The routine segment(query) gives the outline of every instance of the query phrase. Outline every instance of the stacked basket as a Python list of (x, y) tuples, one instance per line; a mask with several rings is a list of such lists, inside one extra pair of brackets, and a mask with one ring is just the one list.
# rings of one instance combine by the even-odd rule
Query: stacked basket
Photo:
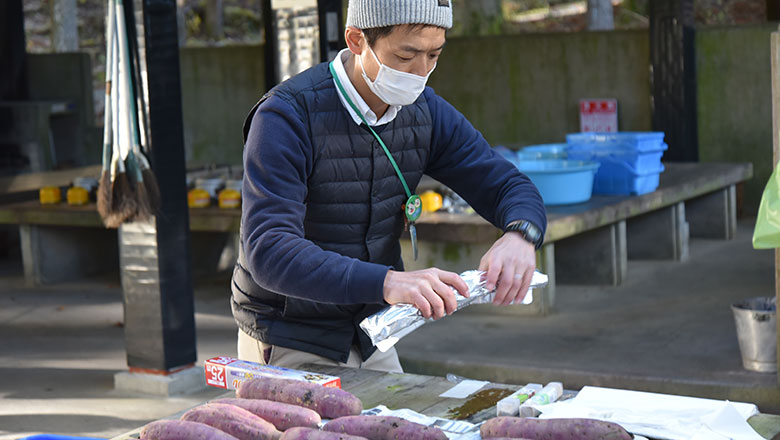
[(665, 169), (660, 160), (668, 146), (663, 142), (664, 132), (619, 132), (617, 133), (577, 133), (567, 135), (568, 148), (567, 153), (569, 159), (588, 161), (595, 161), (601, 164), (594, 178), (593, 192), (597, 194), (624, 195), (652, 193), (658, 186), (660, 173)]

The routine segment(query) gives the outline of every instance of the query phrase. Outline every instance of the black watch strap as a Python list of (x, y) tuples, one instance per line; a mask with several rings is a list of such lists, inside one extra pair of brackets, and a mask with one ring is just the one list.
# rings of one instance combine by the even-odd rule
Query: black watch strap
[(518, 232), (527, 241), (534, 245), (537, 249), (541, 246), (543, 239), (542, 231), (535, 225), (529, 221), (525, 220), (520, 220), (509, 224), (505, 229), (504, 232)]

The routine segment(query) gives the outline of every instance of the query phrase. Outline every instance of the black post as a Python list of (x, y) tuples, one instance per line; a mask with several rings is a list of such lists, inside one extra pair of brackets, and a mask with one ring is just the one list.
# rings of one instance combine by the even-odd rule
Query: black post
[[(28, 81), (24, 25), (23, 0), (5, 0), (0, 2), (0, 101), (11, 101), (24, 100), (28, 98)], [(21, 146), (13, 134), (16, 130), (13, 111), (10, 107), (3, 106), (0, 110), (0, 175), (17, 172), (18, 169), (24, 168), (29, 161), (21, 152)], [(0, 231), (0, 248), (8, 248), (6, 234)], [(0, 255), (4, 255), (7, 249), (0, 249)]]
[(176, 0), (143, 0), (143, 8), (146, 62), (148, 81), (150, 132), (149, 158), (159, 184), (161, 196), (161, 208), (155, 222), (157, 280), (143, 289), (125, 289), (125, 334), (129, 370), (152, 370), (160, 372), (171, 372), (195, 363), (196, 356), (193, 289), (192, 291), (184, 141), (183, 132), (178, 37), (177, 32)]
[(24, 99), (28, 96), (27, 81), (23, 4), (22, 0), (5, 0), (0, 2), (0, 67), (0, 100), (19, 100)]
[(264, 49), (265, 55), (265, 68), (266, 90), (270, 90), (279, 82), (277, 74), (278, 61), (276, 56), (277, 52), (277, 41), (276, 28), (274, 24), (275, 19), (272, 6), (272, 0), (262, 0), (262, 8), (261, 13), (263, 22), (265, 39), (265, 45)]
[(344, 36), (344, 24), (342, 2), (341, 0), (318, 0), (318, 15), (320, 46), (320, 57), (322, 62), (330, 61), (334, 59), (339, 50), (346, 47)]
[(663, 155), (667, 161), (698, 161), (697, 107), (695, 65), (695, 34), (693, 14), (693, 0), (652, 0), (650, 4), (650, 47), (652, 67), (652, 122), (653, 130), (666, 132), (665, 138), (670, 149)]
[(766, 21), (780, 21), (780, 0), (766, 0)]

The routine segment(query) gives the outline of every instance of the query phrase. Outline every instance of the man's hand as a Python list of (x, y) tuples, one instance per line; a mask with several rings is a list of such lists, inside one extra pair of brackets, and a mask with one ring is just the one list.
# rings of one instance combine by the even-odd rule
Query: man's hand
[(423, 317), (438, 319), (450, 314), (457, 310), (457, 304), (453, 290), (453, 286), (462, 296), (469, 297), (468, 286), (458, 274), (433, 268), (408, 272), (388, 270), (384, 283), (384, 298), (387, 303), (392, 304), (404, 303), (413, 305), (419, 309)]
[(486, 288), (490, 290), (497, 288), (493, 304), (504, 305), (522, 301), (528, 290), (536, 267), (535, 252), (535, 247), (516, 232), (508, 232), (495, 242), (482, 258), (480, 262), (479, 270), (486, 271)]

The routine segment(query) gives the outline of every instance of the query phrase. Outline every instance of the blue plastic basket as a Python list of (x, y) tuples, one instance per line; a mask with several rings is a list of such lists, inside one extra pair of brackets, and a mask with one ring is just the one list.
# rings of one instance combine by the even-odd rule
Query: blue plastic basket
[(539, 190), (546, 205), (558, 205), (579, 203), (589, 200), (592, 195), (594, 176), (599, 167), (599, 163), (556, 159), (548, 160), (518, 160), (517, 165), (518, 169), (529, 177)]
[(583, 146), (609, 146), (630, 148), (640, 152), (657, 151), (661, 144), (663, 144), (664, 132), (616, 132), (612, 133), (590, 132), (584, 133), (573, 133), (566, 136), (568, 144), (570, 148), (575, 148)]
[(651, 173), (658, 169), (661, 163), (661, 159), (668, 146), (663, 143), (651, 150), (646, 150), (641, 152), (635, 149), (626, 147), (616, 146), (574, 145), (569, 150), (568, 155), (569, 159), (578, 160), (604, 162), (606, 163), (608, 159), (612, 161), (620, 161), (624, 163), (637, 173), (641, 174), (646, 173)]
[(659, 185), (660, 175), (664, 170), (664, 166), (659, 163), (657, 168), (651, 171), (644, 171), (640, 172), (629, 166), (623, 161), (607, 159), (601, 161), (601, 166), (594, 179), (593, 191), (595, 194), (614, 195), (639, 195), (649, 193), (655, 191)]

